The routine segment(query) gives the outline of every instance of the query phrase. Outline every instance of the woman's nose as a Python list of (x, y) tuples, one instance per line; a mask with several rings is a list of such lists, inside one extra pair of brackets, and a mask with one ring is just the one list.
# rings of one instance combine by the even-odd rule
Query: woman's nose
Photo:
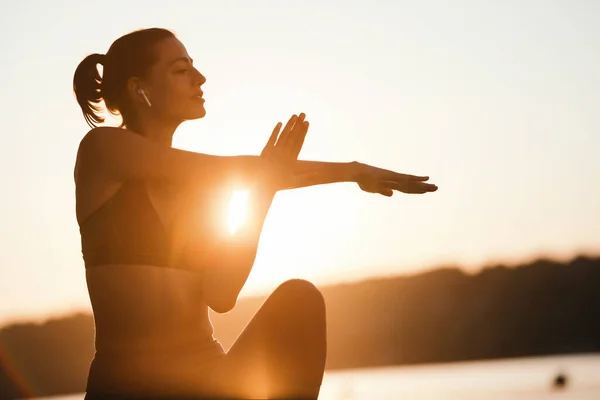
[(206, 82), (206, 79), (204, 75), (202, 75), (198, 70), (197, 72), (197, 85), (200, 86)]

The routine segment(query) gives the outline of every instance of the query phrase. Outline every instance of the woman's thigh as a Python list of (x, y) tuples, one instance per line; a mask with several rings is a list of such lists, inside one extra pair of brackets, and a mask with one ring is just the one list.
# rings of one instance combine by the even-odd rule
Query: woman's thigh
[(324, 300), (319, 290), (309, 282), (302, 280), (290, 280), (279, 286), (267, 299), (243, 331), (211, 375), (216, 391), (229, 397), (248, 398), (316, 398), (323, 378), (326, 355), (326, 329)]

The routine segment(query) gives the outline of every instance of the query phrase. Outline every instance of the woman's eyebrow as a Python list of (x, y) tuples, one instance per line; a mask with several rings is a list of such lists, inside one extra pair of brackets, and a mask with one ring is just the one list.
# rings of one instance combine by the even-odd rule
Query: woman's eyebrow
[(193, 64), (193, 59), (183, 56), (181, 57), (179, 57), (172, 61), (169, 65), (170, 66), (177, 62), (178, 61), (187, 61), (191, 64)]

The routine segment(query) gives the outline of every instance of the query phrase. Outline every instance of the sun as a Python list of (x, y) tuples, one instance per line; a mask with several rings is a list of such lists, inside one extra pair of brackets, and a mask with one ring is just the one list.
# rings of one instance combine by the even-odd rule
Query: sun
[(230, 198), (228, 206), (228, 221), (227, 221), (229, 232), (231, 235), (235, 234), (238, 229), (245, 223), (247, 216), (248, 190), (234, 190)]

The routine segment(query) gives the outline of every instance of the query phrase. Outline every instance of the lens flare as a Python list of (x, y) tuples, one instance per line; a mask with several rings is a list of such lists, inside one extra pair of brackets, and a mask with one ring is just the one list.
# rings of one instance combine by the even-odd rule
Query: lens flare
[(231, 235), (235, 234), (238, 229), (244, 224), (247, 215), (247, 211), (248, 191), (244, 190), (234, 190), (229, 202), (228, 211), (228, 224), (229, 232)]
[(28, 384), (24, 373), (19, 372), (24, 370), (24, 368), (20, 368), (15, 357), (11, 357), (8, 346), (4, 346), (2, 342), (0, 342), (0, 367), (7, 376), (11, 384), (12, 384), (22, 397), (35, 397), (35, 392), (29, 384)]

